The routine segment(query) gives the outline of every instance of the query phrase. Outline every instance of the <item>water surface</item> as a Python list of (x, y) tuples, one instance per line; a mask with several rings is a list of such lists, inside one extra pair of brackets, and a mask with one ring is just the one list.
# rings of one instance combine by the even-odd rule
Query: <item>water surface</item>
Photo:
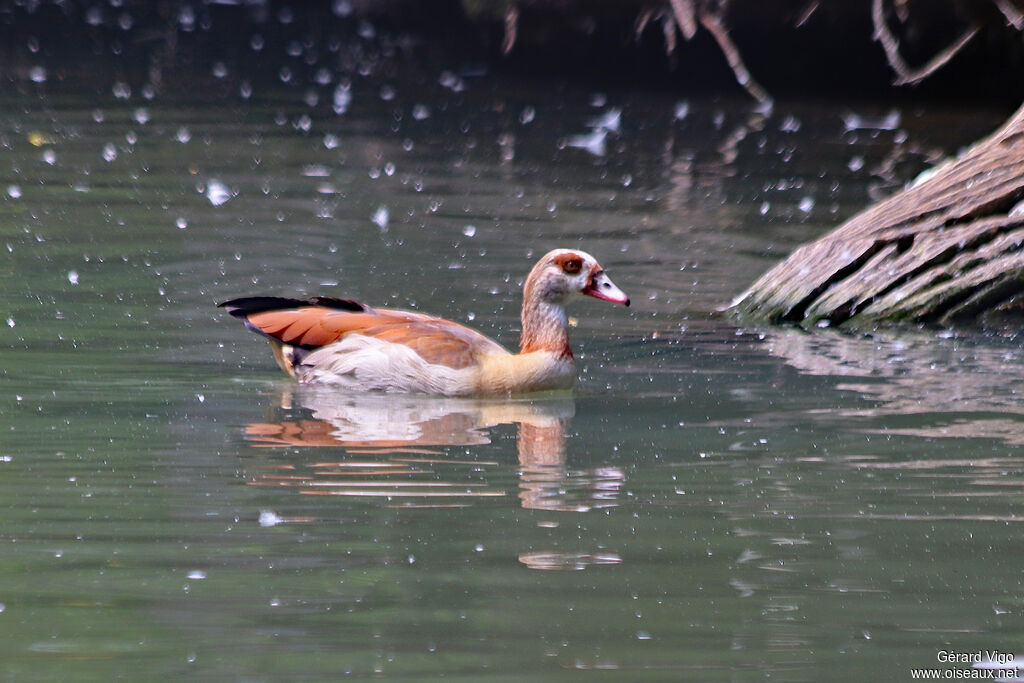
[[(1, 493), (0, 670), (8, 680), (82, 678), (284, 679), (362, 677), (554, 679), (597, 668), (631, 680), (886, 680), (935, 663), (938, 650), (1013, 649), (1022, 636), (1018, 512), (1023, 479), (1020, 343), (1014, 331), (894, 330), (871, 335), (743, 326), (716, 311), (779, 258), (995, 126), (1006, 112), (906, 108), (894, 126), (887, 110), (787, 103), (759, 115), (746, 103), (531, 87), (471, 76), (458, 89), (442, 74), (435, 84), (356, 79), (342, 108), (331, 83), (318, 99), (291, 90), (256, 92), (247, 99), (87, 97), (53, 88), (5, 98), (0, 123), (8, 173), (0, 208)], [(265, 343), (215, 308), (216, 301), (249, 294), (342, 296), (451, 317), (515, 346), (522, 279), (538, 255), (562, 245), (592, 252), (635, 303), (630, 310), (582, 301), (571, 312), (580, 379), (574, 394), (484, 401), (346, 394), (297, 386), (277, 372)]]

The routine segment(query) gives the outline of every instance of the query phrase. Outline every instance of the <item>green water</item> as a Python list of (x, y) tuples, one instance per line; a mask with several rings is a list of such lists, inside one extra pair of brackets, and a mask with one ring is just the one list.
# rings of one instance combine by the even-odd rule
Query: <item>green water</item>
[[(7, 97), (0, 112), (5, 177), (0, 208), (0, 520), (0, 675), (9, 680), (95, 679), (288, 680), (372, 677), (538, 680), (592, 675), (623, 680), (905, 680), (913, 667), (936, 666), (937, 651), (1015, 650), (1023, 634), (1019, 512), (1024, 474), (1020, 342), (1015, 333), (906, 330), (865, 336), (742, 327), (715, 312), (781, 256), (994, 126), (1006, 112), (905, 110), (898, 130), (843, 130), (844, 109), (780, 103), (767, 117), (750, 113), (748, 103), (692, 101), (680, 120), (674, 98), (613, 94), (595, 108), (590, 92), (534, 90), (487, 80), (455, 93), (433, 84), (394, 85), (394, 99), (381, 99), (380, 83), (356, 82), (344, 115), (290, 92), (256, 92), (251, 99), (85, 97), (58, 91)], [(515, 346), (521, 281), (537, 256), (558, 245), (586, 248), (633, 299), (631, 310), (584, 301), (571, 310), (580, 379), (574, 395), (484, 402), (396, 396), (347, 396), (295, 386), (277, 372), (266, 344), (214, 307), (222, 299), (253, 294), (342, 296), (448, 316)], [(621, 107), (620, 131), (608, 134), (604, 156), (568, 145), (591, 118)]]

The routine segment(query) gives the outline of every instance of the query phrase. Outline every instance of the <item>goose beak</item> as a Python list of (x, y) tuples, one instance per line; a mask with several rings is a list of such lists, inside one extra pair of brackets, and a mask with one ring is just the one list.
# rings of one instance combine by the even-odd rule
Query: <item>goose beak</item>
[(595, 270), (591, 275), (586, 286), (582, 291), (583, 294), (614, 303), (622, 304), (628, 307), (630, 303), (629, 297), (612, 282), (607, 276), (603, 270)]

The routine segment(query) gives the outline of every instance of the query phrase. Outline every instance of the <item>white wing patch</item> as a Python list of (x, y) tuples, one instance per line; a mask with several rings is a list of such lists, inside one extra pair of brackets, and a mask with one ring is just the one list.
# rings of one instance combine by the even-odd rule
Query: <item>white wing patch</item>
[(479, 370), (476, 366), (457, 369), (428, 362), (412, 349), (404, 345), (357, 334), (351, 332), (341, 340), (310, 353), (294, 371), (301, 382), (309, 384), (327, 384), (349, 388), (359, 391), (393, 391), (463, 396), (475, 393), (478, 384)]

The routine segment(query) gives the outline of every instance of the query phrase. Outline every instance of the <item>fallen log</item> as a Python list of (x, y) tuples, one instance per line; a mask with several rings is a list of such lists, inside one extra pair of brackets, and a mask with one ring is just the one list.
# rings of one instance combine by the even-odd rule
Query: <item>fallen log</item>
[(977, 319), (991, 312), (1007, 312), (1024, 303), (1024, 163), (1024, 106), (997, 131), (968, 149), (964, 154), (933, 169), (912, 185), (855, 216), (824, 237), (798, 248), (784, 261), (767, 272), (730, 306), (746, 318), (820, 326), (844, 324), (858, 327), (898, 321), (945, 324)]

